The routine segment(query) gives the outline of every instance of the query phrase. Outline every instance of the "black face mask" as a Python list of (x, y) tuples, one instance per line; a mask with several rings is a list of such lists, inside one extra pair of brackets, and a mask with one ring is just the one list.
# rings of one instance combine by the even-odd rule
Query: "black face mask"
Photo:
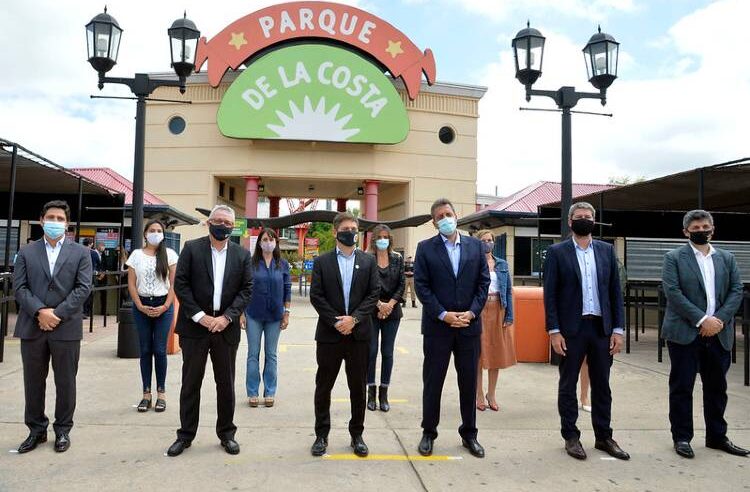
[(351, 231), (338, 231), (336, 237), (336, 239), (342, 244), (348, 247), (353, 246), (356, 242), (357, 234)]
[(690, 241), (697, 245), (706, 245), (709, 241), (709, 237), (712, 235), (713, 231), (696, 231), (694, 232), (690, 232)]
[(593, 232), (595, 225), (594, 220), (584, 219), (576, 219), (571, 222), (571, 228), (574, 233), (579, 236), (587, 236)]
[(231, 235), (233, 228), (221, 225), (209, 224), (209, 232), (213, 238), (219, 241), (223, 241), (227, 239)]

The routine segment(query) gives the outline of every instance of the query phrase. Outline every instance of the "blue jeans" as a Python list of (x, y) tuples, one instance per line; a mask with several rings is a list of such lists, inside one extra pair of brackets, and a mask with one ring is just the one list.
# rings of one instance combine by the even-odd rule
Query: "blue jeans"
[(277, 389), (277, 349), (281, 331), (280, 326), (280, 321), (258, 321), (246, 315), (247, 323), (246, 329), (248, 341), (248, 350), (246, 370), (246, 388), (248, 397), (258, 397), (261, 379), (259, 364), (259, 360), (261, 345), (261, 337), (263, 334), (264, 340), (265, 359), (263, 371), (264, 397), (274, 397)]
[[(173, 305), (168, 310), (158, 317), (152, 318), (141, 312), (133, 304), (133, 315), (139, 338), (140, 352), (140, 366), (144, 392), (151, 391), (152, 371), (152, 364), (155, 359), (155, 367), (157, 386), (157, 391), (164, 392), (165, 384), (167, 369), (167, 358), (166, 349), (168, 336), (173, 317)], [(142, 297), (141, 301), (144, 306), (150, 305), (155, 306), (163, 305), (165, 297), (161, 298), (154, 298), (154, 302), (148, 298)]]
[(381, 320), (376, 318), (372, 320), (372, 335), (370, 340), (368, 374), (368, 385), (375, 385), (376, 371), (376, 361), (378, 350), (378, 340), (380, 335), (381, 369), (381, 386), (388, 386), (390, 383), (393, 364), (393, 356), (396, 337), (400, 322), (400, 319), (391, 319)]

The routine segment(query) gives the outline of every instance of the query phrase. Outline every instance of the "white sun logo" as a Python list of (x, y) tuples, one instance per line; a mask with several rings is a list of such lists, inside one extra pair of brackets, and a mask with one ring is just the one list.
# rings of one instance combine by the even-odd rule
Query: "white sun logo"
[(283, 139), (299, 140), (345, 141), (360, 132), (360, 128), (344, 128), (351, 119), (353, 114), (349, 114), (337, 119), (341, 104), (337, 103), (326, 113), (325, 97), (321, 97), (316, 107), (313, 109), (311, 99), (305, 95), (302, 111), (293, 101), (289, 102), (291, 117), (278, 109), (276, 113), (282, 124), (281, 125), (267, 124), (267, 128)]

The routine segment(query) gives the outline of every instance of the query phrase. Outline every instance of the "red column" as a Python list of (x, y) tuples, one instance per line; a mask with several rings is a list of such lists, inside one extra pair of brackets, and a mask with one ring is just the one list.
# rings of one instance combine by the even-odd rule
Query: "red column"
[(245, 216), (248, 218), (257, 218), (259, 192), (258, 187), (260, 179), (259, 177), (246, 176), (245, 178)]
[[(377, 221), (378, 215), (378, 195), (379, 181), (369, 180), (364, 181), (365, 189), (364, 218), (373, 221)], [(367, 249), (372, 238), (371, 239), (372, 234), (368, 232), (365, 237), (363, 249)]]
[(337, 212), (344, 212), (346, 211), (347, 199), (345, 198), (338, 198), (336, 199), (337, 205)]
[(274, 217), (279, 217), (279, 211), (280, 197), (274, 196), (270, 197), (269, 196), (270, 208), (270, 212), (269, 216), (273, 218)]

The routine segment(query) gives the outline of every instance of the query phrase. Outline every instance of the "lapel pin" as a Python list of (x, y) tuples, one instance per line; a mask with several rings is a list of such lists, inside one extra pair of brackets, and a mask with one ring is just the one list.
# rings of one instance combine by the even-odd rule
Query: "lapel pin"
[(359, 269), (359, 265), (357, 264), (355, 264), (355, 269)]

